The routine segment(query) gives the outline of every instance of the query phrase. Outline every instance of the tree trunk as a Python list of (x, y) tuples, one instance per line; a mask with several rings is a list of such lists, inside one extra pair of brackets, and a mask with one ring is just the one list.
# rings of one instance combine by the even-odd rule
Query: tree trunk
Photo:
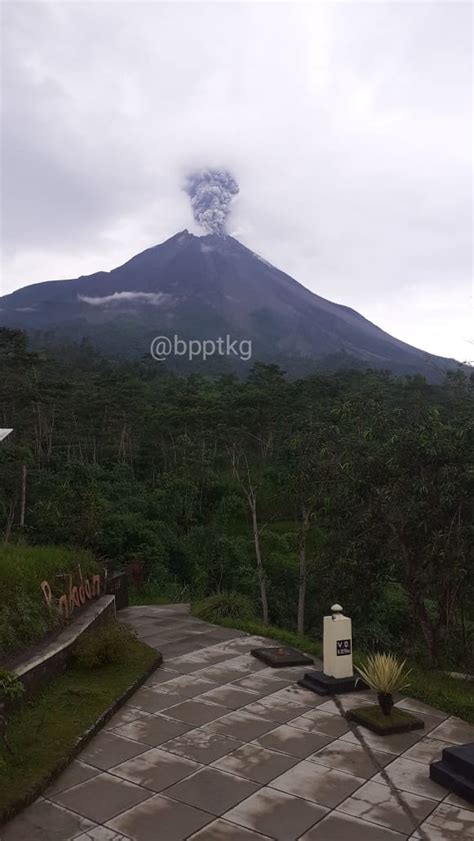
[(306, 588), (306, 543), (309, 526), (310, 512), (302, 505), (302, 519), (299, 549), (299, 578), (298, 601), (297, 626), (297, 631), (299, 635), (304, 635), (304, 630), (305, 604)]
[(26, 498), (26, 487), (27, 469), (26, 464), (22, 464), (22, 475), (21, 494), (20, 517), (20, 528), (23, 529), (25, 524)]
[(249, 496), (249, 502), (251, 510), (255, 549), (257, 568), (257, 572), (259, 580), (262, 608), (262, 616), (263, 624), (268, 625), (269, 621), (268, 612), (268, 603), (267, 599), (265, 575), (262, 562), (256, 505), (256, 499), (253, 494)]
[(7, 518), (6, 526), (4, 536), (4, 543), (5, 545), (9, 543), (9, 541), (13, 527), (17, 502), (17, 500), (13, 500), (9, 507)]
[(415, 616), (419, 624), (421, 631), (429, 652), (431, 664), (435, 669), (438, 666), (439, 660), (439, 636), (428, 615), (423, 599), (420, 597), (416, 597), (414, 607)]

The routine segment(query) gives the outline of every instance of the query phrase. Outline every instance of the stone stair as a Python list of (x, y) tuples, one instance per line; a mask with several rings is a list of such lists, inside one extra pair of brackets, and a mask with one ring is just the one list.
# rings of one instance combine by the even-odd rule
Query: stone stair
[(432, 762), (430, 766), (430, 778), (437, 783), (449, 789), (457, 795), (474, 804), (474, 742), (472, 743), (444, 748), (441, 760)]

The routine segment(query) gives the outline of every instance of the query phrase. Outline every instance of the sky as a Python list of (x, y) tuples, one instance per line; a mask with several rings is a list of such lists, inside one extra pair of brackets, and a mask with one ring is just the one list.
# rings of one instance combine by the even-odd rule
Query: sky
[(1, 130), (2, 182), (0, 295), (38, 281), (74, 277), (112, 268), (185, 228), (200, 235), (183, 185), (190, 170), (217, 166), (231, 170), (241, 189), (232, 206), (229, 229), (241, 242), (321, 296), (353, 308), (396, 337), (425, 350), (464, 361), (474, 359), (472, 240), (472, 5), (454, 0), (338, 2), (128, 2), (103, 0), (50, 2), (2, 2)]

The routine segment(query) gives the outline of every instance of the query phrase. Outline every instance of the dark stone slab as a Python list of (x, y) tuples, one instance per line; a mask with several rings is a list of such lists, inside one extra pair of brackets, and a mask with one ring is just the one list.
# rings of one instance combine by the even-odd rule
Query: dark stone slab
[(442, 760), (447, 763), (450, 767), (458, 773), (464, 776), (474, 784), (474, 742), (462, 745), (457, 745), (450, 747), (444, 748), (442, 755)]
[(289, 647), (270, 647), (253, 649), (250, 652), (253, 656), (262, 661), (266, 664), (274, 668), (294, 666), (304, 665), (308, 665), (314, 662), (312, 658), (308, 657), (296, 649)]
[(474, 804), (474, 782), (458, 772), (449, 764), (443, 760), (430, 763), (430, 779), (449, 790), (470, 803)]
[(315, 692), (320, 695), (328, 695), (341, 694), (368, 689), (367, 687), (359, 677), (354, 676), (346, 678), (334, 678), (327, 675), (320, 671), (305, 672), (304, 678), (297, 683), (302, 686)]

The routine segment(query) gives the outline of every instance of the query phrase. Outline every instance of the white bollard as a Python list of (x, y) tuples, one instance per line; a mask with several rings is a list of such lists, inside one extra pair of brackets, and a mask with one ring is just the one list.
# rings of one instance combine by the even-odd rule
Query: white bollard
[(352, 646), (352, 624), (351, 619), (343, 615), (343, 608), (338, 604), (334, 604), (331, 608), (332, 616), (324, 616), (323, 631), (323, 670), (325, 675), (337, 679), (353, 677)]
[(353, 692), (366, 688), (362, 680), (353, 674), (352, 645), (352, 623), (350, 618), (343, 615), (343, 608), (338, 604), (334, 604), (331, 608), (331, 616), (325, 616), (323, 624), (323, 671), (316, 670), (305, 673), (304, 677), (298, 681), (299, 685), (309, 689), (321, 695), (338, 695), (342, 693)]

